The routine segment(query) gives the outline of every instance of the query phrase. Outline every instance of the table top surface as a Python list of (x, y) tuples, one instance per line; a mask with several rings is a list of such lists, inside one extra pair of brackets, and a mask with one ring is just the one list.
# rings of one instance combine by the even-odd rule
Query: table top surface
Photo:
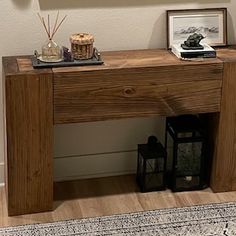
[(197, 61), (187, 61), (178, 59), (171, 51), (164, 49), (150, 49), (134, 50), (116, 51), (112, 51), (102, 52), (101, 54), (104, 64), (102, 65), (85, 66), (75, 67), (62, 67), (58, 68), (38, 69), (33, 69), (30, 57), (31, 58), (33, 56), (17, 56), (3, 57), (3, 68), (6, 75), (28, 73), (63, 73), (88, 71), (109, 70), (116, 70), (128, 68), (139, 68), (165, 66), (179, 66), (205, 64), (214, 64), (221, 63), (224, 61), (236, 61), (236, 47), (231, 46), (231, 47), (217, 49), (217, 58), (213, 58), (205, 59)]

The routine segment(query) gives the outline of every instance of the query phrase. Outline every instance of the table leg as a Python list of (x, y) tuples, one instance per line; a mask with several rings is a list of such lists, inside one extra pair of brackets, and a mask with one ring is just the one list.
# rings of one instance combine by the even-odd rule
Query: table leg
[(6, 177), (6, 189), (8, 204), (8, 211), (9, 215), (15, 215), (38, 212), (52, 210), (53, 204), (53, 114), (53, 94), (52, 74), (34, 73), (30, 74), (8, 76), (5, 78), (6, 114), (7, 154), (5, 160), (7, 166), (5, 175)]
[(222, 95), (221, 105), (221, 109), (220, 113), (211, 115), (211, 121), (210, 125), (212, 128), (213, 133), (212, 133), (215, 138), (214, 143), (213, 164), (212, 162), (211, 180), (210, 185), (213, 191), (216, 192), (229, 191), (236, 190), (236, 104), (235, 106), (236, 98), (236, 62), (224, 62), (223, 80)]

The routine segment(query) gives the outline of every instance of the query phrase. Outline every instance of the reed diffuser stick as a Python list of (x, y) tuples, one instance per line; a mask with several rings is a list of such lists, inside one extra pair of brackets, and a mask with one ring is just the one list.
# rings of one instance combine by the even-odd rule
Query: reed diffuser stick
[(66, 18), (67, 16), (66, 14), (64, 17), (58, 25), (52, 35), (51, 38), (53, 38), (53, 37), (61, 25)]
[(50, 35), (47, 28), (46, 24), (44, 20), (44, 17), (42, 17), (42, 19), (43, 25), (45, 29), (49, 39), (50, 39)]
[(48, 31), (43, 19), (43, 16), (42, 18), (38, 12), (37, 14), (42, 24), (43, 25), (46, 32), (49, 38), (50, 38), (50, 34), (49, 36)]
[(48, 13), (48, 31), (50, 39), (51, 39), (50, 28), (50, 17)]
[(55, 30), (58, 22), (59, 15), (59, 11), (58, 10), (56, 18), (53, 29), (52, 35), (54, 35)]
[(38, 12), (37, 14), (42, 24), (42, 18)]
[(61, 25), (64, 21), (66, 19), (67, 15), (66, 14), (62, 20), (61, 20), (59, 24), (58, 23), (59, 15), (59, 11), (58, 11), (55, 22), (53, 28), (52, 32), (51, 29), (50, 20), (50, 16), (48, 13), (47, 26), (44, 19), (44, 17), (42, 17), (38, 12), (37, 14), (47, 34), (49, 40), (52, 40), (56, 32), (57, 32)]

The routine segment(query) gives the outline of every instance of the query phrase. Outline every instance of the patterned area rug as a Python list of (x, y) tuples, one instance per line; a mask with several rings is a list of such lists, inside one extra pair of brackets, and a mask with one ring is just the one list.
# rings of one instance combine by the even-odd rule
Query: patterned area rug
[(151, 236), (149, 235), (168, 236), (206, 236), (236, 236), (236, 203), (226, 203), (224, 204), (214, 204), (197, 206), (191, 207), (166, 209), (134, 213), (92, 218), (77, 220), (70, 220), (44, 224), (37, 224), (14, 227), (0, 228), (0, 236), (73, 236), (78, 235), (82, 236), (115, 235), (127, 235), (131, 236), (136, 235)]

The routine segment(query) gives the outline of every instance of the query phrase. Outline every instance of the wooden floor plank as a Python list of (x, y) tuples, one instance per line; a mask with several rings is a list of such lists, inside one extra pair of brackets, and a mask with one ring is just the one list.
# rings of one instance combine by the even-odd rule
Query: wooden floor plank
[(24, 215), (12, 217), (8, 217), (7, 213), (4, 188), (0, 188), (0, 227), (26, 224), (50, 222), (71, 219), (76, 219), (90, 217), (125, 213), (166, 208), (180, 207), (204, 204), (212, 203), (231, 202), (236, 200), (236, 191), (232, 192), (218, 193), (213, 193), (209, 188), (201, 191), (181, 192), (173, 193), (169, 190), (156, 192), (140, 193), (136, 184), (134, 175), (127, 175), (125, 176), (119, 176), (95, 179), (74, 181), (58, 183), (54, 183), (54, 193), (55, 197), (54, 202), (54, 211), (50, 212)]

